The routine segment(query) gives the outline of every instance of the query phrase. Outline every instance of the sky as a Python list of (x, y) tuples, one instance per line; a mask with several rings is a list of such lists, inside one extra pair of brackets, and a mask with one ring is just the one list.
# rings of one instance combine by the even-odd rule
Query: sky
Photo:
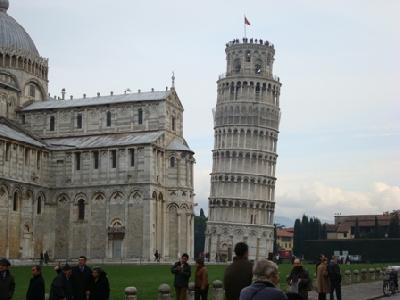
[(282, 81), (280, 102), (282, 115), (279, 135), (276, 192), (276, 215), (293, 219), (305, 214), (332, 221), (334, 215), (380, 213), (400, 208), (400, 58), (400, 1), (393, 0), (377, 1), (306, 1), (204, 0), (200, 1), (156, 0), (139, 1), (125, 0), (10, 0), (9, 12), (30, 34), (42, 56), (49, 58), (50, 71), (49, 93), (59, 95), (62, 88), (76, 98), (84, 93), (88, 95), (121, 93), (129, 87), (132, 91), (162, 90), (171, 85), (171, 72), (175, 71), (177, 92), (184, 106), (184, 135), (190, 146), (196, 152), (195, 185), (197, 209), (204, 208), (206, 212), (209, 193), (213, 131), (212, 109), (216, 103), (216, 82), (218, 75), (225, 72), (225, 43), (233, 39), (243, 37), (243, 14), (252, 22), (247, 31), (247, 36), (267, 40), (274, 44), (276, 49), (274, 72)]

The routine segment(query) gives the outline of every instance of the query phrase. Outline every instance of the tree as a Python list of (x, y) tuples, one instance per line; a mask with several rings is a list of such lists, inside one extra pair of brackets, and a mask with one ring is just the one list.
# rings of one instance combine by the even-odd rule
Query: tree
[(205, 216), (204, 211), (203, 209), (200, 209), (200, 215), (194, 217), (194, 253), (196, 258), (204, 251), (205, 243), (205, 234), (207, 221), (207, 217)]
[(391, 218), (390, 221), (388, 231), (389, 238), (400, 238), (399, 218), (399, 214), (398, 213), (394, 213)]
[(354, 235), (355, 239), (359, 239), (360, 237), (360, 232), (358, 218), (356, 218), (355, 223)]
[(300, 219), (296, 219), (295, 221), (294, 228), (293, 247), (293, 251), (296, 256), (301, 256), (303, 253), (302, 245), (303, 241), (303, 237), (302, 226)]

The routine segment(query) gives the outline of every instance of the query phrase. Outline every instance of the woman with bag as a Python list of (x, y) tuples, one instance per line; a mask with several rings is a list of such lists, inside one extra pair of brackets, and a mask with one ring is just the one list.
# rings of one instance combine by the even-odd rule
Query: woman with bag
[(289, 288), (288, 292), (293, 293), (298, 293), (304, 300), (308, 300), (308, 292), (309, 290), (310, 292), (312, 283), (310, 279), (307, 271), (301, 264), (301, 263), (300, 259), (296, 258), (293, 263), (293, 267), (290, 274), (287, 279), (288, 284)]

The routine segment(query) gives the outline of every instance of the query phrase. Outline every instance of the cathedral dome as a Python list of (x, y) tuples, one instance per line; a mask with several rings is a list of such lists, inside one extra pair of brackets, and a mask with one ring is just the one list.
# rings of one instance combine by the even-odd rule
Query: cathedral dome
[(40, 56), (38, 51), (33, 41), (29, 35), (22, 26), (17, 23), (15, 19), (8, 15), (7, 12), (9, 5), (9, 0), (0, 0), (0, 49), (4, 48), (8, 50), (14, 50), (19, 51), (23, 54), (27, 56)]

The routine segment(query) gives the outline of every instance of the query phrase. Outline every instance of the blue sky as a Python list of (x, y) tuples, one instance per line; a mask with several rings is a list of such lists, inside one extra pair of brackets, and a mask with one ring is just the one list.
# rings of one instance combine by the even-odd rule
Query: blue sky
[(171, 84), (171, 71), (175, 70), (177, 91), (185, 107), (184, 124), (185, 137), (196, 153), (195, 181), (198, 207), (207, 208), (213, 134), (211, 109), (216, 105), (216, 79), (225, 69), (225, 42), (243, 36), (243, 14), (245, 13), (252, 24), (248, 29), (248, 37), (267, 39), (276, 45), (275, 73), (282, 80), (281, 101), (282, 115), (278, 148), (279, 156), (277, 170), (277, 215), (293, 218), (305, 213), (331, 220), (334, 213), (378, 213), (400, 207), (400, 123), (400, 87), (400, 17), (400, 2), (395, 0), (373, 1), (204, 1), (59, 0), (11, 0), (9, 13), (23, 25), (33, 38), (42, 56), (50, 58), (50, 92), (58, 94), (63, 87), (76, 98), (84, 93), (91, 95), (123, 92), (127, 88), (134, 90), (164, 89)]

